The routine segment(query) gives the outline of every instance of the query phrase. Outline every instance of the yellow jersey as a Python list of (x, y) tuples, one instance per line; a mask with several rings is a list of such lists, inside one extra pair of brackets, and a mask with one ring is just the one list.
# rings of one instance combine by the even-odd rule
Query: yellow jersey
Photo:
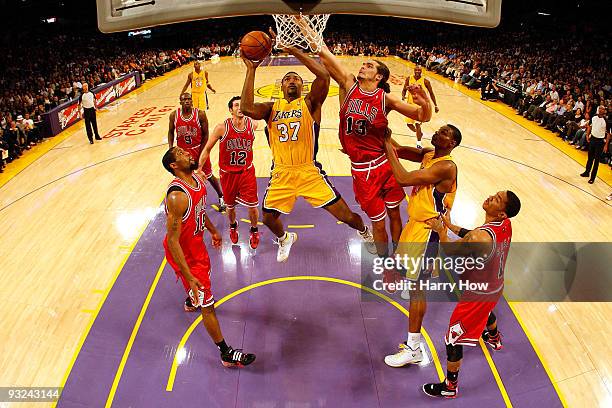
[(198, 73), (194, 70), (192, 73), (192, 78), (191, 82), (192, 94), (200, 94), (205, 92), (207, 87), (207, 83), (205, 73), (203, 69)]
[[(437, 191), (434, 184), (414, 186), (409, 198), (407, 211), (411, 221), (417, 221), (422, 222), (436, 217), (447, 210), (451, 210), (454, 201), (457, 188), (457, 181), (455, 178), (451, 193), (442, 193)], [(425, 154), (420, 169), (429, 168), (436, 163), (447, 160), (453, 161), (452, 157), (449, 155), (433, 159), (434, 151)]]
[[(422, 75), (418, 80), (414, 78), (414, 74), (409, 77), (409, 82), (408, 80), (409, 85), (420, 85), (424, 90), (426, 89), (425, 84), (425, 79)], [(411, 104), (414, 104), (413, 100), (412, 95), (411, 93), (407, 91), (406, 96), (406, 101)]]
[(274, 165), (285, 165), (292, 166), (313, 163), (316, 159), (318, 145), (319, 125), (314, 121), (303, 96), (290, 102), (283, 98), (276, 100), (273, 106), (266, 130), (269, 145), (272, 151)]

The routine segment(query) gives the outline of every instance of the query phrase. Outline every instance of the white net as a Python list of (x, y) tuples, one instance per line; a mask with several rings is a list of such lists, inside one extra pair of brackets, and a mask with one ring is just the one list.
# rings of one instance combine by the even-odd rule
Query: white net
[(293, 46), (316, 53), (320, 50), (323, 44), (323, 33), (330, 15), (328, 14), (304, 15), (283, 15), (277, 14), (273, 16), (276, 23), (276, 31), (277, 35), (275, 48), (279, 49)]

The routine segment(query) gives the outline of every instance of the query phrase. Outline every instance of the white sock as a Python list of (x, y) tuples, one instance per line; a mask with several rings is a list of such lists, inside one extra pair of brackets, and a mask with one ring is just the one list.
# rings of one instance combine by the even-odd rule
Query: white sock
[(410, 332), (408, 333), (407, 344), (410, 349), (415, 350), (419, 347), (421, 338), (421, 333), (413, 333)]
[(417, 147), (421, 147), (422, 145), (421, 141), (417, 141), (416, 144)]

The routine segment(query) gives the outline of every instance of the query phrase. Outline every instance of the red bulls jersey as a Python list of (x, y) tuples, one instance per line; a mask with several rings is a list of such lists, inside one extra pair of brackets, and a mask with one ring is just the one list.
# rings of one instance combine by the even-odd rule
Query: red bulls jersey
[(254, 134), (252, 126), (252, 122), (250, 118), (245, 117), (244, 121), (245, 125), (244, 129), (239, 130), (234, 126), (231, 117), (225, 121), (225, 134), (220, 138), (219, 151), (219, 165), (221, 169), (227, 172), (238, 172), (246, 169), (252, 166), (253, 154), (252, 150), (254, 141)]
[[(199, 117), (199, 112), (197, 108), (193, 108), (188, 116), (183, 113), (182, 112), (181, 108), (178, 108), (176, 113), (174, 125), (175, 125), (176, 137), (177, 145), (183, 149), (190, 151), (195, 149), (199, 149), (202, 139), (202, 135)], [(197, 160), (198, 156), (193, 158)]]
[[(167, 195), (174, 191), (183, 191), (188, 197), (189, 204), (182, 218), (181, 233), (179, 241), (188, 265), (191, 266), (199, 262), (208, 262), (208, 255), (203, 240), (203, 234), (205, 227), (205, 222), (206, 188), (204, 182), (199, 176), (194, 173), (192, 178), (198, 183), (196, 187), (191, 186), (180, 179), (176, 177), (169, 185), (167, 191)], [(167, 215), (168, 209), (165, 201), (165, 209)], [(164, 241), (165, 247), (167, 242), (167, 235)]]
[(510, 246), (512, 235), (512, 228), (510, 219), (507, 218), (502, 221), (496, 222), (491, 222), (478, 227), (477, 229), (486, 231), (493, 238), (493, 246), (490, 253), (486, 258), (484, 262), (484, 268), (475, 268), (464, 273), (463, 279), (467, 279), (473, 282), (479, 282), (488, 283), (486, 290), (473, 290), (472, 293), (481, 294), (495, 294), (500, 293), (503, 288), (504, 282), (504, 270)]
[(388, 122), (385, 109), (385, 91), (379, 88), (372, 92), (367, 92), (359, 88), (359, 82), (355, 83), (348, 93), (340, 111), (340, 123), (339, 134), (341, 145), (353, 163), (363, 163), (376, 159), (385, 154), (384, 149), (384, 138)]

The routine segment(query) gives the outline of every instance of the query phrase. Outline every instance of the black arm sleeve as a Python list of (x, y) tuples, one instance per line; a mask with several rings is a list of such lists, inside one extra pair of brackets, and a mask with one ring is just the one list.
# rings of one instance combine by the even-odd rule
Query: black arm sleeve
[(460, 238), (464, 238), (471, 230), (465, 229), (466, 228), (461, 228), (459, 232), (458, 231), (458, 235)]

